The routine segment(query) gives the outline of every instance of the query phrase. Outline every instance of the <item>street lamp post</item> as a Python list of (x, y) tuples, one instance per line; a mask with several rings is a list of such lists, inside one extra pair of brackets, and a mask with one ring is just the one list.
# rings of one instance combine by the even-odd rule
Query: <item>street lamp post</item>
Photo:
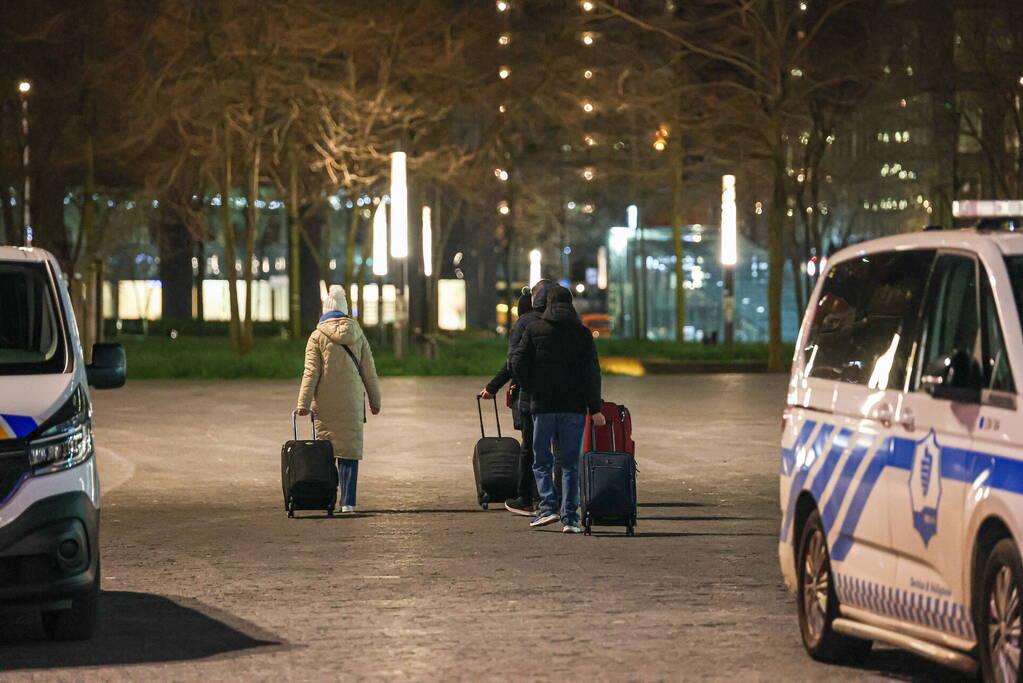
[(377, 281), (377, 323), (379, 339), (381, 346), (385, 343), (385, 331), (383, 317), (383, 278), (388, 274), (387, 233), (387, 218), (383, 200), (381, 198), (375, 210), (373, 221), (372, 271)]
[(391, 172), (390, 195), (391, 200), (390, 255), (401, 262), (398, 272), (399, 280), (396, 290), (395, 303), (394, 352), (396, 357), (403, 357), (406, 344), (405, 336), (408, 322), (408, 222), (408, 196), (406, 158), (406, 153), (401, 151), (391, 153)]
[(724, 313), (724, 343), (731, 345), (734, 339), (734, 272), (737, 261), (737, 227), (735, 181), (735, 175), (723, 175), (722, 180), (721, 230), (721, 261), (724, 275), (723, 279), (724, 285), (723, 297)]
[(19, 82), (17, 87), (21, 106), (21, 124), (23, 140), (22, 160), (23, 180), (23, 188), (22, 201), (24, 238), (25, 246), (31, 247), (33, 242), (33, 231), (31, 221), (31, 177), (29, 168), (30, 162), (29, 131), (28, 97), (32, 88), (31, 81), (24, 79)]

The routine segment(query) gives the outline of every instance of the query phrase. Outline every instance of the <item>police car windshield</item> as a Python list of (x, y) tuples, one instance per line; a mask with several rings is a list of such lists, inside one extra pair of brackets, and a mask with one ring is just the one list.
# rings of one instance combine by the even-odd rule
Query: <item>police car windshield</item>
[(1015, 256), (1006, 258), (1007, 266), (1010, 276), (1014, 293), (1019, 317), (1021, 322), (1023, 322), (1023, 256)]
[(66, 370), (66, 348), (60, 320), (60, 310), (45, 265), (39, 264), (0, 263), (0, 375), (59, 373)]

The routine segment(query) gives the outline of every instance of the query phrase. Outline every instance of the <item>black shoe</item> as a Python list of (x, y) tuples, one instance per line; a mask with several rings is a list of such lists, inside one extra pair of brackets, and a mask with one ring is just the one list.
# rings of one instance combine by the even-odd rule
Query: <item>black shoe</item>
[(520, 498), (519, 498), (505, 500), (505, 508), (511, 513), (524, 516), (534, 516), (534, 509), (531, 502)]

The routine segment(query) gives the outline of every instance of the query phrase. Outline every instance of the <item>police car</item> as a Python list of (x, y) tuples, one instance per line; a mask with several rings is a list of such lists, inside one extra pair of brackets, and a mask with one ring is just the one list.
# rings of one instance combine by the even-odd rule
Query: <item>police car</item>
[(91, 636), (97, 617), (97, 599), (100, 585), (99, 534), (100, 491), (92, 434), (92, 410), (88, 385), (108, 389), (124, 384), (124, 351), (119, 344), (98, 344), (93, 347), (93, 363), (86, 367), (68, 292), (59, 265), (52, 255), (40, 249), (0, 247), (0, 609), (11, 603), (29, 603), (40, 608), (46, 635), (56, 640), (80, 640)]
[(846, 248), (831, 257), (811, 299), (799, 333), (783, 422), (780, 486), (782, 520), (779, 542), (780, 566), (787, 586), (796, 593), (800, 629), (805, 648), (817, 660), (850, 662), (867, 656), (873, 641), (894, 645), (970, 673), (980, 666), (986, 680), (1016, 681), (1020, 659), (1023, 521), (1023, 385), (1023, 221), (1005, 215), (1023, 216), (1023, 202), (962, 202), (956, 214), (985, 217), (978, 228), (892, 236)]

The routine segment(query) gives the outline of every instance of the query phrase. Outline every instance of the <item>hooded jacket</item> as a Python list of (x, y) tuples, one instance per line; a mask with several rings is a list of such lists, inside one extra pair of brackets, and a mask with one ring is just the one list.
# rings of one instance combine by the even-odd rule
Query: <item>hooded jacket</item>
[[(509, 334), (509, 356), (518, 344), (525, 329), (532, 322), (538, 320), (543, 309), (541, 305), (539, 312), (532, 307), (532, 296), (527, 293), (521, 295), (518, 301), (517, 308), (518, 317)], [(491, 380), (486, 386), (487, 391), (495, 396), (500, 390), (513, 376), (510, 366), (510, 362), (506, 361), (503, 367)], [(519, 399), (522, 398), (520, 387)]]
[[(365, 418), (365, 402), (367, 394), (371, 409), (380, 409), (381, 396), (371, 349), (358, 323), (341, 311), (328, 311), (310, 336), (306, 346), (304, 371), (296, 407), (314, 410), (317, 438), (332, 441), (335, 457), (360, 461), (363, 456), (363, 425)], [(345, 349), (346, 345), (358, 361), (358, 368)]]
[(531, 397), (531, 413), (595, 413), (601, 411), (601, 377), (596, 347), (591, 332), (582, 325), (572, 304), (571, 292), (563, 287), (554, 285), (546, 288), (546, 307), (540, 319), (528, 324), (510, 358), (511, 371)]

